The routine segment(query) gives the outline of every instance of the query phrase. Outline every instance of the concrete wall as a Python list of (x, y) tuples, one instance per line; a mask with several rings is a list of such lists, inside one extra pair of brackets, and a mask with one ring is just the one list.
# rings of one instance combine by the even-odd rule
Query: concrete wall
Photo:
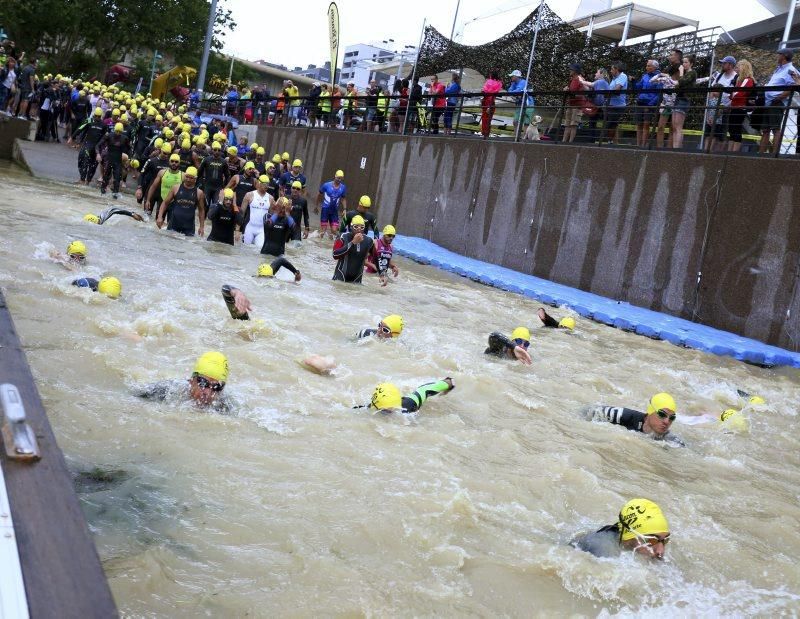
[(703, 323), (794, 350), (800, 340), (800, 293), (797, 289), (800, 236), (800, 214), (795, 193), (796, 161), (533, 144), (520, 144), (300, 129), (261, 127), (256, 140), (269, 154), (286, 151), (304, 160), (313, 200), (316, 186), (342, 168), (352, 205), (360, 194), (370, 194), (379, 223), (395, 223), (399, 233), (423, 237), (453, 251), (598, 294)]
[(12, 159), (14, 140), (18, 138), (21, 139), (32, 139), (36, 123), (3, 115), (0, 115), (0, 159)]

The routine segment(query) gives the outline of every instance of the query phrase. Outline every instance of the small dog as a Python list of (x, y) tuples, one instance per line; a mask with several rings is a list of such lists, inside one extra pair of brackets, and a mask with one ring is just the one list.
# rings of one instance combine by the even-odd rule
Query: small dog
[(530, 141), (540, 141), (540, 136), (538, 126), (542, 121), (542, 117), (536, 114), (533, 118), (531, 122), (525, 130), (524, 139)]

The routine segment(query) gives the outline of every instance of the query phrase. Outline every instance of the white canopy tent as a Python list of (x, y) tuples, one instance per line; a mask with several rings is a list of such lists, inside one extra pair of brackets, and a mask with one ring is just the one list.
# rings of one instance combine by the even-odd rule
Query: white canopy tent
[(667, 31), (685, 27), (698, 29), (699, 21), (675, 15), (641, 5), (631, 3), (573, 19), (569, 24), (582, 32), (586, 33), (587, 37), (598, 36), (617, 42), (621, 45), (625, 45), (629, 39), (648, 36), (654, 39), (657, 34)]

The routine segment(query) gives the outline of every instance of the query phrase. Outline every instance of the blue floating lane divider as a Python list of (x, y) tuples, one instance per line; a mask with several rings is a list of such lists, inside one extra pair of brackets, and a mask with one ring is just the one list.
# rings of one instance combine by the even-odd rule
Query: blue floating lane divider
[(398, 235), (393, 242), (397, 253), (423, 264), (429, 264), (485, 284), (533, 298), (549, 305), (564, 305), (583, 317), (644, 336), (722, 356), (730, 356), (742, 361), (760, 365), (786, 365), (800, 368), (800, 354), (707, 326), (607, 298), (502, 267), (459, 255), (421, 238)]

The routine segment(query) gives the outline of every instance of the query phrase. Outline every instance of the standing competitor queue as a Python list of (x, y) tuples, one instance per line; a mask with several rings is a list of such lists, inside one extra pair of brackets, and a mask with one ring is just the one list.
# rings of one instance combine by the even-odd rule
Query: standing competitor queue
[[(257, 246), (268, 259), (256, 267), (257, 277), (273, 277), (282, 267), (292, 273), (297, 284), (302, 274), (284, 255), (288, 241), (299, 245), (310, 233), (306, 179), (302, 160), (284, 152), (266, 160), (266, 149), (256, 144), (230, 144), (225, 133), (214, 124), (207, 125), (189, 117), (184, 107), (109, 89), (96, 97), (110, 105), (91, 109), (72, 134), (79, 145), (79, 183), (89, 185), (101, 165), (101, 194), (105, 194), (113, 177), (113, 198), (118, 198), (121, 183), (131, 171), (137, 177), (136, 199), (144, 213), (112, 206), (99, 215), (87, 214), (83, 220), (101, 225), (117, 214), (143, 223), (154, 217), (156, 226), (184, 236), (205, 236), (205, 223), (212, 222), (207, 241)], [(313, 210), (320, 215), (320, 239), (333, 238), (334, 280), (360, 285), (364, 274), (375, 274), (382, 287), (400, 271), (393, 261), (394, 226), (386, 224), (380, 232), (370, 197), (362, 194), (355, 209), (348, 210), (344, 173), (338, 169), (331, 180), (320, 184)], [(671, 528), (659, 505), (647, 499), (635, 498), (623, 505), (615, 523), (572, 539), (572, 546), (599, 556), (615, 556), (624, 551), (654, 559), (663, 559)], [(229, 379), (229, 359), (217, 350), (200, 355), (188, 379), (162, 381), (139, 388), (135, 395), (152, 400), (183, 400), (221, 412), (233, 410), (224, 390)], [(660, 392), (652, 396), (643, 411), (617, 406), (594, 406), (583, 411), (587, 420), (612, 423), (677, 448), (686, 444), (669, 430), (677, 417), (677, 403), (671, 394)], [(376, 385), (369, 403), (354, 408), (374, 409), (382, 414), (418, 412), (430, 396), (447, 394), (456, 387), (451, 377), (423, 384), (406, 396), (390, 381)], [(485, 354), (530, 366), (531, 330), (518, 325), (509, 336), (499, 332), (490, 333)], [(746, 431), (748, 423), (742, 409), (730, 408), (717, 415), (681, 416), (681, 422), (715, 424), (727, 431)], [(388, 340), (399, 338), (405, 325), (401, 315), (389, 314), (374, 328), (363, 328), (355, 337)], [(249, 320), (252, 306), (243, 290), (224, 284), (221, 292), (232, 319)], [(96, 279), (79, 277), (71, 283), (117, 299), (122, 293), (122, 283), (114, 277)], [(51, 257), (73, 270), (87, 264), (87, 243), (73, 239), (64, 255), (54, 252)], [(553, 318), (541, 307), (536, 315), (543, 328), (572, 333), (577, 326), (574, 317)], [(314, 355), (305, 359), (307, 369), (327, 374), (336, 366), (332, 360)], [(745, 407), (765, 404), (761, 397), (739, 391)]]

